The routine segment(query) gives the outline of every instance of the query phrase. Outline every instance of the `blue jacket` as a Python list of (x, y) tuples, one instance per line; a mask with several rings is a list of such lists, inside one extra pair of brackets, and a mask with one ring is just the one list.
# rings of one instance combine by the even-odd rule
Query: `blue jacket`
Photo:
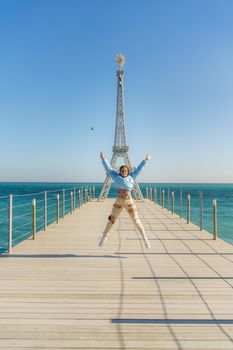
[(129, 173), (129, 175), (125, 177), (122, 177), (119, 172), (116, 171), (112, 169), (110, 165), (106, 159), (104, 159), (103, 158), (102, 163), (108, 175), (110, 175), (114, 183), (114, 186), (117, 190), (120, 189), (132, 190), (134, 186), (134, 181), (139, 174), (142, 169), (145, 165), (146, 164), (146, 160), (143, 160), (133, 172)]

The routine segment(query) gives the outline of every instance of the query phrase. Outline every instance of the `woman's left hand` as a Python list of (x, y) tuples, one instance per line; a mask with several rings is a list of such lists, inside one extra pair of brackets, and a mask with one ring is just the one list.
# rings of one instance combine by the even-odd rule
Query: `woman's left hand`
[(148, 153), (146, 156), (146, 160), (151, 160), (152, 159), (152, 155)]

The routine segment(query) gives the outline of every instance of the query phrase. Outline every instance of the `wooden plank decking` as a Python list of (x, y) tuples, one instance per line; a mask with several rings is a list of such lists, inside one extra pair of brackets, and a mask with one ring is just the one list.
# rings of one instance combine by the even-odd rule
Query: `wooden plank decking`
[(0, 349), (180, 349), (233, 349), (233, 247), (221, 240), (213, 241), (210, 234), (201, 231), (194, 225), (188, 225), (182, 220), (150, 202), (136, 204), (151, 243), (151, 249), (147, 250), (143, 245), (126, 212), (122, 213), (104, 247), (98, 248), (98, 239), (103, 229), (112, 204), (111, 199), (104, 202), (91, 202), (57, 224), (50, 225), (47, 232), (41, 232), (36, 241), (28, 240), (15, 247), (11, 256), (1, 256), (0, 261)]

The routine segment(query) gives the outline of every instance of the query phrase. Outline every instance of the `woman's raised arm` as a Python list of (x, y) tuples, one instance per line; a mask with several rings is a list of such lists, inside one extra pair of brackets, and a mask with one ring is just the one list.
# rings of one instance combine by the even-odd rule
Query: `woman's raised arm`
[(150, 155), (149, 152), (146, 156), (146, 157), (138, 166), (130, 175), (131, 175), (134, 180), (139, 174), (144, 166), (145, 166), (146, 162), (147, 161), (152, 159), (151, 153)]
[(106, 158), (104, 156), (103, 152), (100, 152), (100, 158), (107, 174), (111, 175), (113, 177), (117, 175), (118, 173), (114, 170), (113, 170), (111, 166), (108, 162)]

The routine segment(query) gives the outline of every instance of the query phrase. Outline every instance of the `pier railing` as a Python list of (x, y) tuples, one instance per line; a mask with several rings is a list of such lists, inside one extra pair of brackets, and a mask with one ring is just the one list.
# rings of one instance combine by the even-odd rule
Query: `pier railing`
[(17, 194), (0, 197), (0, 253), (5, 252), (11, 253), (13, 246), (22, 241), (29, 238), (36, 239), (36, 236), (39, 231), (46, 231), (48, 224), (57, 223), (67, 215), (73, 214), (74, 210), (79, 209), (88, 202), (94, 199), (96, 195), (95, 191), (95, 187), (75, 187), (73, 188), (60, 189), (40, 192), (25, 194)]
[[(67, 215), (71, 215), (75, 210), (80, 208), (86, 203), (94, 198), (98, 198), (102, 186), (95, 184), (95, 187), (89, 185), (87, 186), (66, 188), (26, 194), (16, 194), (0, 197), (0, 253), (5, 252), (11, 252), (13, 246), (22, 241), (29, 238), (36, 239), (36, 235), (41, 231), (46, 231), (47, 226), (53, 223), (58, 223)], [(206, 193), (196, 191), (187, 192), (187, 190), (179, 190), (175, 188), (144, 186), (140, 186), (144, 197), (158, 205), (164, 210), (168, 211), (172, 214), (176, 214), (188, 224), (192, 222), (199, 226), (200, 230), (204, 228), (208, 231), (213, 233), (213, 239), (217, 238), (218, 231), (217, 222), (217, 199), (208, 197)], [(114, 196), (113, 191), (109, 196)]]
[[(154, 187), (146, 187), (144, 195), (146, 199), (152, 201), (157, 205), (161, 206), (162, 209), (168, 211), (172, 214), (176, 213), (180, 218), (185, 218), (187, 224), (190, 224), (191, 220), (191, 196), (188, 192), (186, 198), (184, 198), (183, 190), (177, 191), (173, 191), (171, 192), (170, 188), (165, 190), (161, 188), (158, 189)], [(217, 240), (217, 201), (215, 197), (212, 201), (212, 226), (213, 240)], [(203, 192), (199, 192), (199, 226), (200, 230), (203, 230)], [(176, 197), (176, 202), (174, 201)], [(194, 207), (197, 209), (197, 206)], [(197, 224), (197, 222), (194, 223)]]

